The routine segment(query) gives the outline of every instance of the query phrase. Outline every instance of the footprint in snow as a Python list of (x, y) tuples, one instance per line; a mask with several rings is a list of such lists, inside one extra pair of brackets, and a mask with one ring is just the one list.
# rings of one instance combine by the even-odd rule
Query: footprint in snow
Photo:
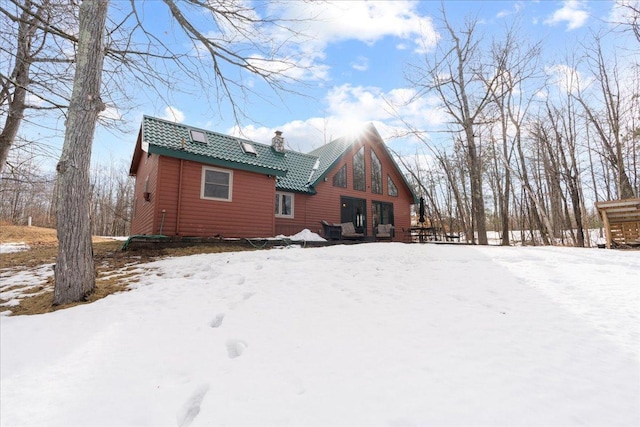
[(210, 327), (212, 328), (216, 328), (220, 327), (223, 321), (225, 315), (224, 313), (220, 313), (215, 316), (215, 317), (209, 324)]
[(229, 358), (232, 359), (240, 357), (248, 346), (246, 342), (241, 340), (231, 339), (226, 342), (227, 353)]
[(208, 383), (202, 385), (197, 388), (187, 400), (177, 415), (177, 423), (178, 427), (186, 427), (190, 425), (199, 413), (200, 411), (201, 404), (210, 387)]

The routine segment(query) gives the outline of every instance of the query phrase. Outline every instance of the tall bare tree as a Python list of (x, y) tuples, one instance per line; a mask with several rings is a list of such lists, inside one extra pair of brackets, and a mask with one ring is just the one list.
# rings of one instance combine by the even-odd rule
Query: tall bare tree
[(7, 24), (1, 36), (0, 50), (2, 53), (0, 63), (0, 110), (6, 114), (4, 126), (0, 132), (0, 172), (4, 169), (9, 151), (13, 145), (22, 123), (27, 115), (33, 120), (37, 115), (48, 114), (53, 110), (59, 114), (63, 112), (68, 103), (71, 82), (69, 77), (73, 72), (70, 68), (74, 60), (72, 54), (75, 37), (65, 32), (77, 22), (75, 8), (64, 1), (56, 0), (10, 0), (0, 5), (0, 16)]
[(57, 220), (58, 254), (55, 272), (54, 305), (78, 301), (82, 300), (95, 289), (95, 271), (91, 235), (89, 175), (92, 143), (99, 113), (106, 108), (100, 96), (105, 50), (104, 42), (109, 0), (85, 0), (80, 4), (78, 46), (73, 91), (69, 107), (64, 143), (61, 158), (56, 167), (58, 174)]
[[(172, 90), (175, 84), (190, 82), (197, 84), (200, 93), (212, 87), (218, 103), (228, 101), (237, 120), (240, 110), (235, 98), (251, 90), (251, 82), (245, 82), (243, 74), (258, 76), (274, 90), (286, 90), (290, 70), (296, 66), (294, 59), (283, 54), (278, 48), (287, 43), (286, 37), (268, 44), (263, 36), (269, 34), (261, 28), (267, 24), (275, 25), (278, 20), (274, 18), (262, 18), (243, 2), (187, 0), (179, 4), (171, 0), (163, 0), (171, 17), (193, 46), (186, 51), (174, 51), (147, 27), (137, 7), (144, 7), (144, 3), (130, 2), (131, 10), (117, 23), (116, 28), (107, 32), (108, 0), (84, 0), (80, 9), (80, 25), (73, 92), (69, 108), (63, 153), (58, 164), (58, 206), (57, 213), (59, 249), (55, 280), (54, 304), (80, 300), (93, 290), (95, 281), (91, 245), (91, 231), (89, 201), (89, 168), (94, 131), (100, 112), (106, 107), (101, 98), (100, 84), (106, 57), (110, 64), (127, 68), (135, 79), (146, 84), (154, 83)], [(176, 67), (182, 74), (160, 73), (155, 70)], [(148, 41), (144, 46), (134, 42), (133, 33), (137, 33)], [(200, 30), (195, 23), (206, 15), (208, 27)], [(187, 10), (195, 11), (196, 20), (188, 19)]]
[[(618, 191), (618, 198), (624, 199), (635, 197), (634, 190), (628, 175), (625, 160), (628, 154), (625, 145), (627, 141), (623, 138), (625, 118), (629, 116), (633, 117), (637, 112), (627, 108), (637, 105), (633, 100), (638, 94), (630, 93), (622, 87), (617, 58), (606, 58), (602, 48), (602, 41), (599, 36), (595, 36), (587, 51), (587, 60), (590, 66), (596, 85), (593, 95), (590, 100), (582, 87), (575, 97), (583, 108), (588, 119), (598, 137), (602, 149), (601, 154), (616, 173)], [(600, 109), (596, 108), (596, 103), (600, 105)]]
[(640, 6), (637, 1), (629, 0), (616, 0), (615, 3), (620, 13), (620, 20), (613, 23), (619, 25), (624, 28), (623, 29), (631, 31), (640, 44)]
[[(9, 76), (0, 75), (0, 104), (7, 104), (7, 113), (3, 129), (0, 133), (0, 174), (3, 170), (9, 151), (16, 137), (21, 124), (26, 106), (26, 98), (30, 77), (29, 71), (34, 57), (41, 46), (32, 46), (37, 27), (35, 15), (40, 15), (42, 6), (38, 6), (32, 11), (33, 6), (31, 0), (25, 0), (24, 9), (17, 20), (19, 21), (14, 66)], [(2, 7), (4, 14), (10, 13)]]
[[(496, 123), (495, 141), (499, 144), (499, 148), (494, 147), (493, 153), (500, 158), (500, 164), (504, 166), (502, 171), (503, 177), (503, 184), (500, 179), (496, 181), (498, 205), (502, 239), (502, 245), (509, 245), (510, 199), (512, 181), (511, 166), (512, 158), (515, 148), (515, 144), (520, 144), (523, 137), (523, 127), (536, 92), (539, 70), (538, 65), (541, 49), (540, 43), (524, 43), (523, 38), (518, 34), (516, 25), (511, 25), (505, 29), (505, 33), (492, 43), (491, 53), (492, 63), (496, 64), (495, 77), (492, 84), (489, 88), (492, 103), (487, 115), (493, 116)], [(487, 118), (486, 122), (492, 122), (491, 118)], [(496, 174), (498, 168), (496, 163)]]
[(437, 94), (446, 113), (450, 116), (453, 125), (459, 128), (463, 136), (463, 146), (466, 154), (469, 170), (472, 216), (480, 245), (488, 244), (483, 187), (483, 166), (481, 149), (476, 128), (484, 110), (491, 101), (491, 89), (497, 76), (495, 68), (501, 68), (501, 64), (483, 64), (483, 54), (480, 43), (481, 39), (477, 29), (478, 19), (468, 19), (461, 29), (454, 28), (448, 20), (446, 13), (442, 8), (442, 28), (447, 38), (441, 42), (432, 58), (430, 53), (426, 54), (423, 63), (411, 65), (408, 80), (411, 85), (416, 88), (418, 97), (433, 93)]

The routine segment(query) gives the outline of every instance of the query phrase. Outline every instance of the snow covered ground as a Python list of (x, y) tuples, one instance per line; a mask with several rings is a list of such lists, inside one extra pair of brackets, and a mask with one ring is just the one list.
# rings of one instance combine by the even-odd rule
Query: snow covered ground
[(30, 248), (26, 243), (22, 242), (12, 242), (8, 243), (0, 243), (0, 254), (7, 253), (19, 252), (22, 251), (29, 250)]
[(150, 263), (135, 289), (90, 304), (38, 316), (0, 317), (0, 424), (4, 426), (199, 426), (222, 425), (345, 426), (640, 426), (640, 252), (550, 247), (486, 247), (375, 243), (309, 249), (296, 248), (189, 256)]

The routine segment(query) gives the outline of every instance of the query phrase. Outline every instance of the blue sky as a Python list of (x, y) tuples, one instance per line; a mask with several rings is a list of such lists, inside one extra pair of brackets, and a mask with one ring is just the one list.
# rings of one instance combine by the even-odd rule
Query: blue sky
[[(404, 77), (407, 63), (414, 63), (432, 53), (440, 39), (440, 2), (418, 1), (312, 3), (289, 1), (269, 6), (269, 13), (286, 18), (316, 16), (316, 20), (299, 23), (297, 29), (308, 36), (290, 54), (307, 69), (295, 76), (306, 84), (291, 87), (305, 96), (282, 93), (276, 95), (257, 79), (251, 77), (246, 81), (261, 95), (238, 101), (240, 107), (251, 120), (244, 120), (238, 130), (228, 107), (205, 102), (204, 95), (173, 93), (169, 101), (160, 99), (148, 88), (132, 87), (130, 91), (139, 105), (123, 117), (130, 130), (123, 133), (99, 129), (94, 143), (93, 163), (120, 162), (129, 164), (142, 114), (176, 120), (192, 126), (229, 134), (239, 134), (258, 142), (269, 143), (275, 129), (283, 131), (289, 148), (307, 152), (332, 139), (354, 131), (364, 123), (373, 122), (391, 147), (401, 153), (415, 152), (415, 143), (409, 140), (395, 140), (390, 137), (401, 124), (388, 112), (387, 100), (402, 101), (412, 94), (412, 90)], [(458, 28), (466, 17), (476, 15), (480, 22), (478, 28), (487, 43), (504, 32), (505, 26), (514, 21), (519, 22), (521, 35), (529, 41), (543, 40), (543, 60), (547, 70), (557, 70), (564, 66), (568, 53), (577, 51), (580, 43), (587, 39), (590, 33), (610, 29), (617, 12), (613, 2), (605, 1), (446, 1), (444, 5), (449, 21)], [(436, 130), (442, 127), (447, 118), (438, 108), (435, 98), (423, 98), (420, 102), (399, 109), (401, 116), (421, 129)], [(160, 9), (161, 3), (149, 2), (144, 11), (149, 23), (176, 43), (185, 43), (175, 34), (170, 34), (176, 27), (168, 21), (166, 10)], [(117, 116), (122, 113), (113, 104), (107, 113)], [(628, 43), (623, 35), (618, 37), (620, 44)]]

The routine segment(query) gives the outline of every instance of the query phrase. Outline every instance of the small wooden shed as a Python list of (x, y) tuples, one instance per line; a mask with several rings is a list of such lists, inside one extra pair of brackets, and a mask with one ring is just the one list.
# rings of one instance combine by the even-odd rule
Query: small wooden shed
[(595, 205), (603, 221), (606, 235), (606, 248), (626, 246), (635, 247), (640, 246), (640, 198), (627, 199), (596, 202)]

